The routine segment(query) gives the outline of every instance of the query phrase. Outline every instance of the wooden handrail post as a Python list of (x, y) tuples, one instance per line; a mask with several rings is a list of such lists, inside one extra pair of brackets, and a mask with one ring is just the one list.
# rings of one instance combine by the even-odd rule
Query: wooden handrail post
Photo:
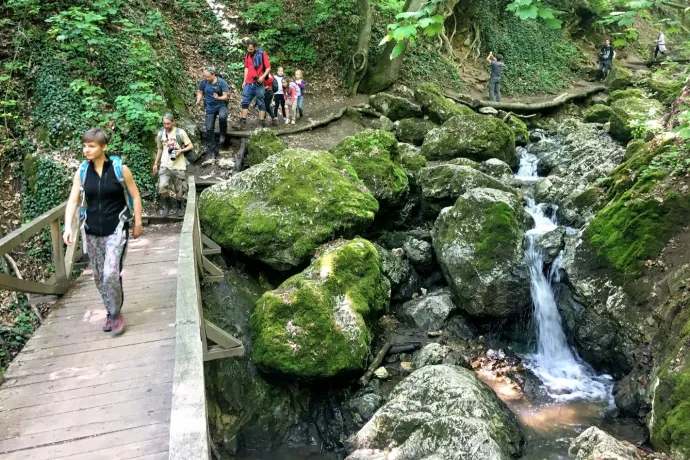
[(56, 284), (59, 286), (67, 286), (68, 282), (68, 278), (66, 272), (65, 262), (63, 250), (63, 242), (60, 231), (60, 219), (58, 218), (50, 223), (52, 250), (52, 259), (55, 269), (55, 274)]

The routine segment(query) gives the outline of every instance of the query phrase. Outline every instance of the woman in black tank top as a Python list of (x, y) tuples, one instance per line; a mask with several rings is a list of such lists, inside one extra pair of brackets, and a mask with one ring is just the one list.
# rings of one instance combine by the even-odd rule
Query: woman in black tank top
[[(65, 228), (62, 240), (69, 246), (75, 243), (70, 223), (74, 218), (80, 199), (86, 211), (82, 224), (82, 236), (92, 267), (96, 284), (106, 309), (105, 332), (113, 331), (114, 335), (120, 335), (124, 330), (124, 322), (121, 310), (124, 298), (122, 286), (121, 272), (126, 252), (129, 235), (129, 222), (133, 216), (132, 237), (136, 239), (142, 234), (142, 206), (139, 192), (135, 184), (130, 169), (112, 161), (106, 154), (108, 138), (103, 128), (92, 128), (82, 136), (83, 152), (88, 161), (84, 171), (83, 167), (75, 173), (72, 187), (65, 214)], [(133, 209), (129, 210), (127, 192), (133, 201)]]

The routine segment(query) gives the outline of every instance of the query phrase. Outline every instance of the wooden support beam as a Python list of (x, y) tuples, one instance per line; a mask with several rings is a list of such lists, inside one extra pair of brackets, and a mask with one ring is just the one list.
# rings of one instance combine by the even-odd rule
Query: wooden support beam
[(201, 240), (204, 245), (209, 248), (217, 249), (221, 249), (221, 247), (215, 242), (210, 238), (202, 233), (201, 236)]
[(206, 248), (202, 250), (202, 255), (206, 256), (213, 255), (218, 255), (222, 253), (222, 251), (223, 250), (219, 249)]
[(63, 250), (63, 242), (60, 230), (60, 223), (59, 218), (50, 223), (52, 254), (52, 259), (55, 270), (54, 272), (57, 285), (67, 287), (69, 280), (66, 271), (65, 260)]
[(0, 256), (9, 252), (16, 247), (38, 233), (46, 227), (53, 221), (61, 217), (66, 207), (66, 202), (50, 210), (26, 224), (0, 239)]
[(237, 339), (219, 327), (209, 321), (205, 320), (206, 336), (208, 339), (221, 346), (225, 348), (232, 348), (242, 346), (242, 343)]
[(203, 267), (210, 275), (215, 276), (223, 276), (224, 274), (223, 270), (221, 269), (206, 257), (202, 255), (202, 259)]
[(215, 347), (210, 347), (208, 351), (204, 355), (204, 361), (208, 361), (225, 358), (234, 357), (244, 356), (245, 350), (243, 346), (227, 349), (217, 346), (213, 346)]
[(65, 272), (68, 280), (71, 276), (72, 271), (75, 267), (76, 261), (81, 259), (83, 256), (81, 240), (81, 233), (79, 227), (79, 210), (78, 208), (71, 226), (72, 224), (73, 245), (67, 247), (64, 258)]
[(62, 295), (67, 291), (67, 286), (50, 285), (27, 280), (23, 280), (4, 274), (0, 273), (0, 289), (19, 292), (35, 294)]
[(224, 281), (225, 277), (223, 276), (214, 276), (208, 275), (203, 277), (202, 282), (207, 284), (214, 283), (218, 283)]

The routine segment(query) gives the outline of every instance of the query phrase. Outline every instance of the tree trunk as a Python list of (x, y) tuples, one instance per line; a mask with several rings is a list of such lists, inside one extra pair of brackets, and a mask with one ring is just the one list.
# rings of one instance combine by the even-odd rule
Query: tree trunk
[(358, 34), (358, 41), (357, 48), (351, 59), (352, 66), (348, 73), (347, 82), (347, 90), (349, 96), (355, 94), (367, 70), (369, 62), (368, 55), (371, 44), (372, 18), (372, 9), (369, 0), (358, 0), (358, 11), (360, 19)]
[[(360, 93), (374, 94), (382, 91), (393, 85), (398, 79), (399, 72), (403, 62), (404, 53), (392, 60), (390, 57), (393, 50), (397, 43), (393, 39), (386, 44), (384, 50), (375, 67), (370, 67), (365, 78), (361, 82), (358, 89)], [(407, 0), (404, 10), (408, 12), (415, 12), (425, 5), (425, 0)]]

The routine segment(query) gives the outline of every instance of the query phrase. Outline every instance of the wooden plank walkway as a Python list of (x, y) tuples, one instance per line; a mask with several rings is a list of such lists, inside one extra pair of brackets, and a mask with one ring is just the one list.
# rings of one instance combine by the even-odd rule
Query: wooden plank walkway
[(0, 387), (0, 460), (109, 459), (163, 460), (168, 458), (169, 426), (175, 351), (175, 311), (179, 234), (181, 226), (177, 224), (145, 229), (144, 237), (130, 242), (123, 272), (125, 299), (123, 308), (126, 330), (122, 336), (114, 337), (101, 331), (106, 314), (89, 269), (74, 283), (67, 294), (54, 305), (50, 314), (6, 371), (4, 383)]

